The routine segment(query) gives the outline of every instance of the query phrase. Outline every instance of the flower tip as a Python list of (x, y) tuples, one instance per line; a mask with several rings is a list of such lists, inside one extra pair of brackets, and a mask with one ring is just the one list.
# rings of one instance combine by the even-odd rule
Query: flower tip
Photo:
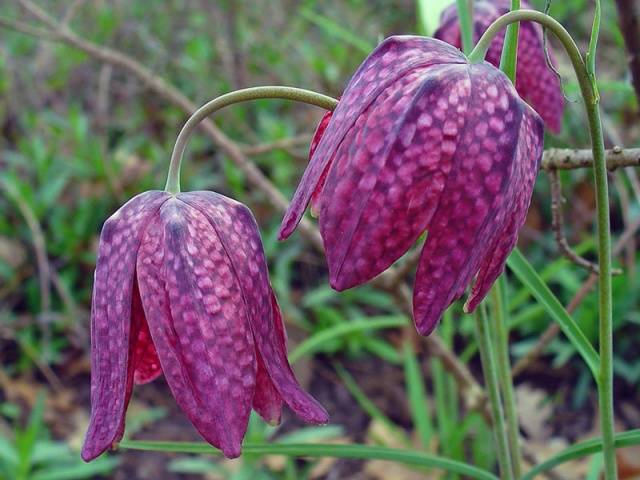
[(330, 276), (329, 281), (331, 288), (339, 292), (346, 290), (354, 286), (346, 282), (344, 278), (338, 275), (333, 275), (330, 271)]
[(95, 459), (101, 455), (107, 448), (102, 448), (98, 447), (92, 443), (89, 443), (85, 441), (80, 454), (82, 460), (87, 463)]
[(309, 423), (319, 425), (326, 425), (329, 421), (329, 416), (326, 410), (321, 406), (317, 411), (313, 413), (310, 417), (306, 419)]
[(281, 241), (286, 240), (292, 233), (295, 228), (294, 224), (293, 227), (286, 216), (283, 220), (278, 233), (278, 240)]
[(228, 459), (233, 459), (238, 458), (241, 454), (241, 447), (240, 443), (236, 443), (238, 444), (228, 445), (221, 447), (221, 450), (224, 456)]

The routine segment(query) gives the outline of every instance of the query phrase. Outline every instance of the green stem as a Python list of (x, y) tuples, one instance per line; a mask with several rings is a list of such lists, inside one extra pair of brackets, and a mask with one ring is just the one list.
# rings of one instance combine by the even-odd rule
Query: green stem
[[(516, 22), (508, 26), (503, 46), (500, 65), (500, 69), (508, 76), (511, 81), (515, 84), (516, 73), (517, 69), (517, 55), (520, 23)], [(521, 0), (512, 0), (511, 5), (511, 12), (520, 9)]]
[[(599, 315), (600, 369), (596, 380), (598, 385), (600, 413), (606, 480), (613, 480), (617, 479), (614, 442), (613, 379), (613, 358), (611, 271), (611, 250), (608, 187), (603, 138), (599, 108), (599, 96), (594, 86), (593, 67), (594, 69), (595, 40), (593, 36), (590, 46), (589, 68), (574, 41), (567, 31), (553, 18), (540, 12), (529, 10), (520, 10), (503, 15), (487, 29), (469, 57), (470, 62), (477, 63), (483, 60), (493, 38), (505, 27), (515, 22), (524, 21), (535, 21), (555, 34), (564, 47), (573, 65), (585, 104), (592, 145), (596, 194), (598, 254), (600, 272), (598, 288)], [(593, 33), (597, 36), (599, 19), (599, 7), (597, 7)]]
[(507, 434), (509, 443), (514, 474), (516, 478), (520, 478), (522, 471), (522, 454), (519, 435), (519, 427), (516, 404), (511, 373), (511, 367), (509, 355), (509, 330), (507, 322), (507, 311), (505, 297), (506, 281), (503, 274), (495, 284), (491, 292), (491, 312), (495, 324), (497, 363), (500, 388), (503, 400), (507, 426)]
[(473, 48), (473, 3), (466, 0), (457, 0), (457, 9), (461, 32), (463, 51), (467, 55)]
[(165, 191), (175, 194), (180, 192), (180, 168), (187, 142), (200, 122), (208, 116), (220, 109), (233, 104), (252, 100), (277, 98), (297, 101), (317, 106), (329, 110), (333, 110), (337, 104), (337, 100), (315, 92), (292, 87), (280, 86), (262, 86), (238, 90), (218, 97), (199, 108), (187, 121), (178, 135), (171, 158)]
[(500, 390), (497, 365), (492, 346), (492, 340), (485, 305), (481, 304), (479, 310), (474, 315), (476, 321), (477, 339), (485, 382), (492, 414), (494, 434), (496, 438), (498, 462), (502, 479), (513, 480), (514, 476), (504, 416), (504, 412), (500, 396)]
[[(426, 468), (436, 468), (456, 473), (480, 480), (498, 480), (496, 476), (485, 470), (453, 460), (417, 451), (367, 445), (341, 444), (298, 444), (276, 443), (247, 443), (242, 446), (242, 453), (258, 456), (275, 455), (282, 455), (292, 457), (308, 457), (317, 458), (324, 457), (386, 460)], [(220, 453), (215, 448), (205, 443), (145, 441), (124, 440), (119, 444), (119, 448), (152, 451), (162, 451), (176, 453)]]

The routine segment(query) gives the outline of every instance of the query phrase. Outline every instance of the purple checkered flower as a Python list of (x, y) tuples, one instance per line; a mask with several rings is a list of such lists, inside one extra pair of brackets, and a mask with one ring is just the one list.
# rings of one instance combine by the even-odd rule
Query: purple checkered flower
[(299, 386), (287, 360), (286, 339), (279, 308), (269, 282), (266, 262), (258, 229), (250, 210), (243, 205), (216, 193), (202, 191), (172, 195), (158, 190), (137, 195), (117, 211), (105, 224), (101, 234), (93, 293), (91, 319), (92, 367), (91, 397), (92, 407), (90, 422), (82, 452), (83, 459), (90, 461), (119, 441), (123, 435), (126, 409), (135, 383), (147, 383), (163, 373), (176, 401), (202, 436), (229, 457), (238, 457), (252, 407), (270, 423), (279, 423), (283, 401), (302, 419), (311, 423), (325, 423), (328, 419), (325, 410)]
[(340, 291), (364, 283), (384, 271), (428, 231), (418, 268), (414, 291), (414, 318), (418, 331), (425, 336), (433, 330), (445, 309), (477, 278), (466, 307), (474, 309), (503, 270), (506, 258), (516, 243), (518, 231), (524, 223), (542, 153), (543, 121), (519, 96), (506, 76), (489, 63), (470, 64), (458, 49), (436, 39), (402, 35), (386, 39), (366, 59), (350, 81), (333, 115), (326, 117), (315, 135), (310, 161), (281, 225), (280, 239), (287, 238), (297, 226), (310, 200), (318, 213), (332, 287)]
[[(543, 34), (541, 26), (534, 22), (521, 22), (519, 35), (516, 80), (516, 87), (519, 93), (541, 116), (550, 130), (556, 133), (560, 132), (564, 106), (564, 98), (560, 80), (547, 63), (543, 46)], [(477, 42), (486, 29), (499, 17), (510, 11), (510, 0), (479, 0), (474, 3), (474, 41)], [(461, 49), (462, 43), (456, 5), (452, 5), (443, 12), (440, 26), (433, 36)], [(499, 66), (505, 35), (504, 31), (495, 37), (487, 53), (486, 60), (496, 66)], [(531, 8), (527, 2), (522, 2), (523, 8)], [(553, 53), (548, 45), (549, 56), (553, 59)]]

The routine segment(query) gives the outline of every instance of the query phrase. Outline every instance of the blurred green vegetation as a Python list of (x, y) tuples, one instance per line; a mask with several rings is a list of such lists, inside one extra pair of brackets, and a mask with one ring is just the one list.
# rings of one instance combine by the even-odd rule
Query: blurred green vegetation
[[(87, 467), (77, 462), (78, 431), (85, 427), (88, 408), (88, 317), (97, 239), (103, 221), (137, 192), (163, 187), (172, 144), (186, 116), (138, 80), (71, 47), (0, 29), (0, 359), (0, 478), (84, 478), (111, 470), (116, 479), (145, 474), (134, 469), (138, 456), (118, 467), (113, 455)], [(351, 408), (372, 421), (362, 432), (337, 424), (325, 428), (293, 430), (289, 421), (277, 431), (252, 416), (248, 439), (289, 441), (355, 438), (385, 445), (411, 445), (490, 469), (494, 464), (491, 433), (480, 414), (467, 412), (451, 375), (438, 360), (430, 359), (419, 338), (404, 339), (409, 319), (401, 316), (390, 295), (368, 286), (337, 294), (328, 287), (324, 259), (297, 235), (282, 244), (275, 241), (280, 215), (209, 138), (196, 134), (183, 169), (183, 190), (212, 189), (250, 205), (261, 226), (273, 283), (291, 331), (292, 343), (306, 338), (295, 358), (313, 375), (309, 384), (339, 383)], [(199, 104), (232, 89), (261, 84), (295, 85), (337, 96), (356, 67), (381, 38), (394, 33), (432, 33), (436, 2), (426, 1), (196, 1), (89, 0), (77, 2), (49, 1), (39, 4), (58, 19), (71, 12), (68, 25), (83, 37), (129, 54)], [(266, 147), (250, 159), (290, 198), (307, 160), (308, 142), (322, 111), (275, 100), (234, 106), (216, 115), (215, 123), (249, 152), (256, 146)], [(631, 90), (613, 1), (605, 1), (599, 67), (608, 143), (632, 146), (638, 139), (637, 102)], [(559, 257), (550, 226), (550, 197), (547, 177), (540, 175), (529, 220), (521, 235), (522, 248), (565, 306), (589, 274)], [(617, 261), (625, 272), (614, 279), (617, 387), (626, 402), (637, 402), (640, 365), (635, 340), (639, 332), (637, 259), (634, 248)], [(546, 390), (548, 404), (588, 410), (594, 395), (589, 373), (566, 338), (557, 336), (525, 381)], [(321, 462), (243, 460), (241, 465), (194, 456), (173, 457), (165, 468), (177, 474), (209, 474), (216, 478), (318, 478)], [(590, 170), (562, 173), (568, 236), (582, 254), (593, 258), (593, 196)], [(513, 333), (512, 354), (516, 360), (525, 355), (551, 322), (547, 314), (515, 279), (511, 279), (508, 299)], [(585, 148), (588, 140), (576, 82), (563, 55), (556, 51), (568, 100), (562, 135), (547, 138), (547, 147)], [(475, 371), (479, 371), (472, 323), (456, 304), (444, 319), (438, 333)], [(640, 215), (636, 173), (615, 173), (612, 210), (616, 235)], [(18, 381), (51, 394), (46, 408), (55, 413), (61, 392), (71, 395), (79, 416), (50, 435), (43, 419), (44, 403), (14, 387)], [(585, 46), (590, 25), (591, 2), (583, 0), (553, 2), (551, 12)], [(573, 315), (590, 340), (595, 341), (597, 330), (596, 298), (592, 292)], [(157, 413), (155, 400), (130, 415), (128, 434), (168, 420)], [(381, 364), (389, 366), (389, 397), (360, 385)], [(3, 3), (1, 16), (28, 19), (14, 2)], [(271, 143), (293, 139), (286, 148), (270, 148)]]

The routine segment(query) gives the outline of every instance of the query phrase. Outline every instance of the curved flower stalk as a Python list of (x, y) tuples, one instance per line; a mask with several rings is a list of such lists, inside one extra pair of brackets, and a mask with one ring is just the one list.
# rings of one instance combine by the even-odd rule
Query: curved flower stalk
[[(556, 133), (560, 132), (564, 105), (564, 98), (560, 81), (555, 72), (548, 66), (543, 43), (543, 31), (539, 24), (532, 22), (521, 22), (519, 35), (516, 77), (516, 87), (519, 93), (541, 116), (550, 130)], [(476, 43), (489, 26), (502, 15), (510, 11), (510, 0), (481, 0), (474, 2), (474, 41)], [(440, 26), (433, 36), (457, 47), (462, 48), (460, 25), (456, 6), (452, 5), (443, 12)], [(494, 65), (499, 67), (506, 32), (502, 31), (493, 40), (486, 56), (486, 60)], [(547, 45), (552, 62), (554, 57), (551, 47)], [(521, 5), (525, 8), (531, 8), (524, 0)]]
[(328, 419), (325, 410), (298, 385), (287, 359), (285, 333), (278, 305), (270, 285), (262, 244), (255, 220), (247, 207), (221, 195), (205, 191), (173, 194), (151, 190), (134, 197), (107, 220), (101, 234), (92, 301), (91, 324), (92, 361), (91, 418), (82, 452), (83, 460), (90, 461), (122, 439), (126, 411), (134, 384), (150, 382), (163, 373), (178, 404), (203, 437), (229, 457), (238, 457), (252, 407), (269, 423), (279, 423), (283, 402), (301, 418), (309, 423), (325, 423)]
[(526, 216), (542, 152), (544, 127), (539, 116), (521, 99), (506, 76), (488, 63), (470, 64), (459, 50), (439, 40), (412, 36), (389, 37), (374, 50), (355, 73), (325, 128), (319, 127), (309, 164), (281, 225), (280, 239), (287, 238), (294, 230), (311, 200), (320, 217), (320, 228), (327, 256), (331, 286), (340, 291), (373, 279), (407, 251), (425, 231), (429, 233), (419, 262), (414, 291), (414, 318), (418, 331), (425, 336), (433, 330), (445, 309), (463, 293), (476, 274), (477, 280), (466, 306), (471, 311), (478, 305), (502, 270)]

